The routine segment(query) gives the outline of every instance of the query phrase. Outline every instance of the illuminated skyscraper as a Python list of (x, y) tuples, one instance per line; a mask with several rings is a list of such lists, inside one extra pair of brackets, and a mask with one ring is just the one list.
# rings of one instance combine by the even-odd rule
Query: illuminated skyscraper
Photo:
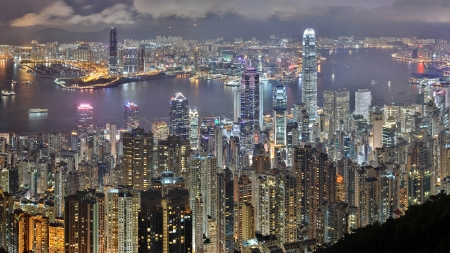
[(371, 105), (372, 96), (371, 95), (371, 91), (367, 89), (358, 89), (355, 93), (355, 110), (354, 114), (357, 115), (363, 115), (365, 120), (369, 121), (370, 120), (369, 115), (369, 109)]
[(256, 69), (252, 67), (247, 67), (242, 75), (241, 86), (241, 127), (241, 132), (243, 135), (243, 139), (250, 137), (246, 142), (248, 145), (253, 143), (252, 139), (254, 132), (259, 132), (260, 128), (260, 92), (259, 75), (256, 70)]
[(188, 99), (181, 93), (176, 93), (175, 96), (171, 98), (170, 105), (170, 113), (169, 124), (170, 134), (175, 135), (179, 135), (182, 140), (189, 140), (189, 114)]
[(195, 107), (195, 109), (194, 110), (190, 110), (189, 113), (189, 119), (190, 123), (189, 130), (190, 128), (189, 136), (189, 140), (191, 148), (191, 149), (196, 150), (198, 149), (199, 129), (199, 117), (198, 112)]
[(327, 118), (332, 119), (334, 119), (335, 113), (335, 91), (330, 89), (325, 89), (323, 92), (323, 112)]
[(94, 126), (93, 115), (93, 108), (91, 105), (87, 104), (82, 104), (77, 107), (77, 128), (78, 136), (82, 135), (80, 134), (86, 133), (90, 130), (93, 130)]
[(287, 113), (287, 98), (286, 89), (283, 84), (279, 83), (274, 87), (273, 92), (273, 106), (274, 114), (273, 121), (274, 119), (274, 124), (275, 146), (286, 146), (286, 135)]
[(233, 103), (234, 101), (233, 108), (234, 112), (233, 119), (234, 122), (238, 122), (240, 117), (241, 117), (241, 92), (239, 91), (237, 91), (233, 93), (234, 97)]
[(132, 102), (128, 102), (128, 103), (124, 105), (124, 120), (125, 128), (129, 131), (130, 131), (139, 127), (139, 106)]
[(157, 121), (152, 124), (152, 132), (154, 136), (155, 139), (160, 140), (165, 140), (168, 138), (169, 134), (169, 128), (166, 122), (162, 121)]
[(306, 104), (306, 107), (309, 117), (314, 120), (316, 118), (317, 110), (317, 70), (316, 47), (316, 40), (315, 33), (313, 29), (306, 29), (303, 35), (302, 60), (302, 102)]
[(118, 57), (117, 40), (117, 30), (113, 27), (112, 27), (110, 32), (110, 36), (109, 61), (109, 66), (110, 74), (113, 75), (117, 74), (118, 72), (117, 66), (118, 60), (117, 55)]
[(338, 130), (344, 130), (340, 128), (342, 127), (346, 128), (345, 127), (347, 126), (348, 118), (350, 114), (350, 94), (348, 90), (346, 89), (340, 89), (336, 91), (336, 111), (335, 111), (337, 126), (340, 126)]

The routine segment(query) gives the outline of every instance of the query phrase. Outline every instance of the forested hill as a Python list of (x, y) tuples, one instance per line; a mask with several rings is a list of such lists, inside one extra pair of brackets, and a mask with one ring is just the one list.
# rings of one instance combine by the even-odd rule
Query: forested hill
[(403, 217), (396, 219), (390, 219), (381, 225), (377, 224), (358, 229), (353, 233), (345, 236), (334, 245), (328, 248), (317, 250), (321, 253), (336, 252), (441, 252), (450, 252), (450, 195), (441, 194), (436, 196), (432, 196), (428, 201), (422, 205), (415, 206), (411, 206)]

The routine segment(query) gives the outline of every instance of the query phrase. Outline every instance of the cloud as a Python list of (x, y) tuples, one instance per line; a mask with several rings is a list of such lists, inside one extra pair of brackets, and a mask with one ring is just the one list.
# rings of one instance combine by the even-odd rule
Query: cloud
[(59, 21), (62, 19), (72, 16), (74, 12), (72, 8), (62, 1), (58, 1), (45, 8), (39, 13), (29, 13), (17, 19), (11, 21), (11, 26), (24, 26), (45, 25), (51, 24), (55, 21)]
[(71, 24), (88, 25), (104, 23), (105, 24), (133, 24), (134, 22), (135, 13), (133, 13), (133, 7), (129, 5), (119, 3), (105, 9), (98, 13), (87, 15), (82, 15), (76, 14), (73, 7), (68, 5), (65, 1), (59, 0), (41, 10), (39, 13), (28, 13), (10, 22), (10, 26), (19, 26), (23, 27), (25, 26), (48, 25), (58, 25), (58, 26)]

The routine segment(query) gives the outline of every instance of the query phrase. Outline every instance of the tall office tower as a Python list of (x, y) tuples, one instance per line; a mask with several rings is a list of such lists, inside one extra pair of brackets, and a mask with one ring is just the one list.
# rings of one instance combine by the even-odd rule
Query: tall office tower
[(194, 110), (190, 110), (189, 113), (189, 123), (190, 121), (189, 130), (189, 140), (191, 149), (196, 150), (198, 149), (199, 142), (198, 144), (199, 136), (199, 116), (198, 112), (195, 107), (195, 109)]
[(129, 131), (130, 131), (139, 127), (139, 109), (138, 105), (133, 102), (128, 102), (128, 103), (124, 105), (124, 122), (125, 128)]
[(383, 121), (385, 120), (382, 112), (379, 107), (375, 107), (375, 109), (374, 110), (370, 112), (370, 122), (373, 126), (373, 135), (372, 142), (370, 143), (373, 150), (377, 148), (381, 148), (382, 146), (382, 138), (383, 136), (382, 129), (385, 122)]
[(113, 27), (112, 26), (110, 33), (110, 38), (109, 57), (109, 69), (110, 75), (114, 75), (118, 74), (118, 61), (117, 34), (117, 30)]
[(182, 140), (180, 136), (171, 135), (165, 140), (158, 141), (157, 152), (157, 163), (156, 161), (157, 172), (158, 176), (162, 172), (168, 170), (173, 171), (177, 177), (179, 177), (186, 173), (188, 168), (188, 161), (190, 153), (189, 140)]
[(306, 110), (306, 104), (302, 103), (294, 103), (293, 106), (292, 110), (293, 114), (293, 120), (299, 124), (299, 128), (301, 128), (302, 118), (302, 111), (305, 110)]
[(240, 116), (241, 132), (242, 138), (245, 142), (244, 144), (248, 147), (252, 147), (255, 143), (254, 138), (255, 132), (258, 137), (260, 129), (260, 94), (259, 74), (257, 73), (256, 69), (252, 67), (247, 67), (244, 71), (241, 82), (241, 118)]
[(415, 117), (417, 105), (409, 104), (411, 105), (404, 105), (400, 106), (400, 115), (399, 117), (400, 121), (401, 133), (409, 133), (413, 131), (415, 127), (415, 120), (414, 115)]
[(241, 117), (241, 92), (239, 91), (237, 91), (233, 93), (233, 122), (239, 122), (239, 118)]
[(214, 127), (214, 143), (215, 147), (214, 149), (214, 153), (217, 158), (217, 164), (218, 168), (222, 169), (224, 165), (224, 161), (223, 144), (223, 133), (224, 129), (222, 124), (216, 124)]
[(135, 190), (141, 191), (149, 189), (151, 186), (151, 180), (153, 176), (153, 134), (145, 132), (142, 128), (132, 129), (132, 132), (123, 134), (123, 184), (126, 186), (133, 186)]
[(313, 29), (306, 29), (303, 34), (302, 53), (302, 102), (306, 104), (306, 108), (309, 116), (311, 120), (315, 120), (317, 113), (317, 69), (316, 46), (316, 40), (315, 33)]
[(348, 118), (350, 114), (350, 94), (348, 90), (344, 88), (345, 89), (340, 89), (336, 91), (336, 122), (339, 130), (341, 130), (341, 131), (346, 129), (348, 125)]
[(159, 141), (160, 140), (165, 140), (168, 138), (169, 134), (169, 128), (166, 122), (162, 121), (155, 121), (152, 125), (152, 132), (154, 136), (155, 139)]
[(162, 195), (161, 190), (151, 190), (141, 193), (142, 210), (139, 214), (139, 252), (146, 252), (155, 253), (186, 252), (190, 253), (193, 252), (192, 237), (192, 213), (188, 203), (188, 191), (179, 187), (174, 189), (169, 189), (167, 194)]
[(94, 252), (98, 241), (98, 206), (95, 195), (95, 190), (79, 191), (74, 195), (65, 196), (64, 220), (65, 224), (64, 228), (65, 230), (64, 234), (65, 246), (65, 252), (73, 253), (84, 252)]
[(145, 47), (139, 47), (138, 50), (138, 54), (137, 71), (140, 72), (144, 72), (145, 70)]
[(382, 130), (382, 143), (383, 147), (392, 147), (396, 145), (397, 141), (397, 137), (400, 133), (400, 131), (396, 121), (391, 117), (392, 118), (387, 119), (385, 124), (383, 125)]
[(359, 115), (363, 115), (364, 119), (368, 121), (370, 120), (369, 115), (369, 111), (371, 104), (372, 98), (371, 91), (367, 89), (358, 89), (355, 93), (355, 110), (354, 114)]
[(194, 50), (194, 72), (196, 73), (200, 72), (200, 68), (198, 63), (199, 59), (199, 49), (197, 46)]
[(111, 152), (111, 156), (115, 157), (114, 158), (114, 161), (117, 157), (117, 126), (114, 124), (110, 124), (109, 130), (110, 136)]
[(94, 128), (93, 112), (93, 108), (91, 105), (87, 104), (82, 104), (77, 107), (77, 132), (78, 136), (82, 135), (83, 133), (87, 133), (89, 130), (93, 130)]
[[(384, 107), (383, 111), (384, 113), (384, 119), (385, 121), (391, 117), (397, 121), (399, 119), (400, 111), (400, 106), (393, 103), (389, 104), (385, 104)], [(426, 114), (424, 111), (424, 115)]]
[(305, 108), (302, 112), (301, 127), (302, 125), (301, 132), (301, 141), (304, 142), (310, 142), (311, 140), (311, 136), (310, 131), (311, 129), (309, 125), (310, 123), (310, 118)]
[(245, 175), (236, 175), (234, 180), (235, 184), (235, 194), (234, 198), (235, 204), (235, 210), (234, 214), (235, 218), (235, 229), (234, 233), (235, 241), (241, 242), (245, 241), (243, 239), (244, 224), (243, 223), (243, 210), (245, 203), (252, 203), (252, 183), (250, 180), (249, 176)]
[(335, 99), (336, 93), (334, 90), (329, 89), (325, 89), (323, 92), (323, 112), (328, 119), (330, 119), (334, 120), (335, 115), (336, 103)]
[(274, 122), (274, 134), (275, 140), (274, 145), (280, 147), (285, 147), (287, 143), (286, 140), (286, 136), (287, 114), (287, 98), (286, 89), (283, 84), (279, 83), (274, 87), (273, 92), (273, 106), (274, 114), (273, 118)]
[(114, 188), (106, 189), (105, 203), (106, 203), (105, 209), (107, 217), (106, 231), (108, 252), (113, 253), (125, 252), (136, 253), (138, 252), (138, 214), (140, 210), (140, 204), (141, 200), (140, 195), (140, 191), (136, 190), (133, 190), (133, 187), (122, 187), (118, 188)]
[(182, 140), (189, 140), (189, 114), (188, 99), (184, 97), (183, 93), (176, 93), (174, 97), (172, 97), (170, 103), (170, 107), (169, 124), (170, 134), (182, 136), (181, 137)]

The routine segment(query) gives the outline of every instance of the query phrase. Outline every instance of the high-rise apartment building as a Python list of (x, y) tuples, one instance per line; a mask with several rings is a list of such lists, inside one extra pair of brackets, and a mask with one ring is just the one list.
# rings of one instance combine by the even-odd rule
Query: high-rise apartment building
[(317, 69), (316, 46), (316, 38), (314, 30), (309, 28), (305, 30), (303, 35), (302, 52), (302, 102), (306, 104), (306, 109), (311, 120), (315, 120), (317, 113)]
[(91, 105), (87, 104), (80, 104), (77, 108), (77, 132), (78, 136), (88, 132), (89, 130), (93, 130), (94, 128), (93, 112), (93, 108)]
[(140, 191), (132, 189), (134, 187), (121, 187), (117, 188), (112, 188), (106, 189), (105, 203), (105, 211), (107, 218), (106, 229), (108, 253), (119, 253), (123, 252), (132, 253), (137, 253), (139, 248), (138, 245), (138, 214), (141, 206)]
[(139, 127), (139, 109), (138, 105), (133, 102), (129, 102), (124, 105), (124, 122), (125, 128), (129, 131), (130, 131)]
[(189, 140), (189, 114), (188, 99), (181, 93), (176, 93), (174, 97), (171, 98), (170, 105), (169, 126), (170, 134), (175, 135), (179, 135), (182, 140)]
[(174, 172), (176, 176), (182, 176), (182, 172), (183, 173), (187, 172), (188, 166), (188, 161), (190, 153), (189, 140), (182, 140), (180, 136), (175, 135), (171, 135), (165, 140), (158, 141), (157, 152), (157, 159), (156, 163), (157, 175), (164, 171), (169, 170)]
[(133, 186), (135, 190), (148, 190), (151, 186), (151, 180), (153, 176), (153, 150), (154, 142), (152, 133), (146, 132), (141, 128), (137, 128), (128, 133), (123, 133), (123, 184), (126, 186)]
[(369, 111), (371, 104), (372, 98), (371, 91), (367, 89), (358, 89), (355, 93), (355, 110), (354, 114), (357, 115), (361, 115), (368, 121), (370, 120), (369, 115)]

